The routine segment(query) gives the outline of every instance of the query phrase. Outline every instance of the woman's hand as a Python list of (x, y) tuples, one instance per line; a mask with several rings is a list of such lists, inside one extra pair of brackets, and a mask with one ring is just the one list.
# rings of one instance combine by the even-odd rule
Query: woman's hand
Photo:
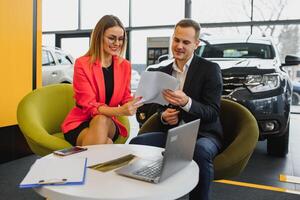
[(129, 116), (134, 115), (136, 112), (137, 108), (138, 108), (144, 104), (138, 101), (142, 100), (141, 99), (141, 97), (136, 97), (134, 98), (130, 101), (120, 107), (121, 110), (120, 115)]

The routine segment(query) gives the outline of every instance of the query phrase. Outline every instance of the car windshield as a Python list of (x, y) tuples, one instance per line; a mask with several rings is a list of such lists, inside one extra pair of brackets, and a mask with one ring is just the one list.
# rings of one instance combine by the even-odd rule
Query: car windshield
[(207, 44), (199, 46), (197, 50), (196, 49), (196, 54), (202, 57), (207, 58), (252, 58), (269, 59), (273, 59), (275, 54), (273, 49), (271, 45), (264, 44), (250, 43), (228, 43), (224, 44)]

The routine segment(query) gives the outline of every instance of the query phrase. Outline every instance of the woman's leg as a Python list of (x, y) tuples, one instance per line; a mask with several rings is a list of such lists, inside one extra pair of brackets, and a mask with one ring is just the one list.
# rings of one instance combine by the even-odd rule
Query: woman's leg
[(106, 144), (112, 144), (112, 138), (113, 138), (116, 131), (116, 127), (112, 119), (103, 115), (97, 115), (89, 122), (89, 127), (82, 130), (77, 139), (77, 145), (85, 146), (85, 145)]

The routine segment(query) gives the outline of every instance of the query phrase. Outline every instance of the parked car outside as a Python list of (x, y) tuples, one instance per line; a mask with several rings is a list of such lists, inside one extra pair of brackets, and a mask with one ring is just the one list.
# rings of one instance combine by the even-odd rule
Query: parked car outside
[(134, 94), (136, 90), (137, 89), (140, 78), (140, 76), (138, 72), (139, 71), (137, 71), (133, 69), (131, 71), (131, 90)]
[(292, 101), (292, 105), (299, 105), (300, 101), (300, 82), (296, 81), (291, 82), (293, 83), (293, 88)]
[[(237, 102), (248, 108), (251, 113), (256, 117), (260, 132), (259, 140), (263, 140), (267, 139), (267, 152), (271, 155), (284, 157), (288, 152), (289, 136), (290, 108), (292, 100), (292, 84), (287, 74), (281, 66), (290, 66), (300, 64), (300, 58), (293, 56), (285, 56), (285, 64), (281, 63), (278, 51), (271, 38), (265, 37), (259, 37), (249, 36), (244, 37), (225, 38), (207, 37), (201, 42), (195, 53), (200, 56), (217, 63), (221, 67), (223, 79), (223, 98), (227, 98)], [(172, 60), (166, 60), (158, 64), (149, 66), (147, 69), (154, 67), (165, 66), (172, 62)]]
[(60, 49), (56, 47), (51, 47), (43, 46), (42, 49), (42, 84), (43, 86), (51, 84), (62, 83), (72, 83), (73, 79), (74, 67), (73, 68), (74, 61), (73, 57), (69, 54), (66, 53)]

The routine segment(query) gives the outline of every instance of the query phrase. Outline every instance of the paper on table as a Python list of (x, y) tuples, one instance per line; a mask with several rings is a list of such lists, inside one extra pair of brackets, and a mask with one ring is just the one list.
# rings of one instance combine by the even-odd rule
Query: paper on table
[(133, 155), (134, 154), (127, 154), (127, 155), (102, 163), (96, 164), (92, 166), (89, 166), (89, 168), (103, 172), (106, 172), (120, 167), (126, 165), (137, 156)]
[(179, 81), (174, 77), (165, 73), (156, 71), (146, 71), (142, 73), (137, 90), (135, 96), (137, 97), (141, 96), (142, 98), (140, 102), (147, 103), (157, 103), (163, 105), (165, 105), (169, 103), (164, 99), (162, 95), (162, 91), (166, 89), (175, 90), (179, 88)]
[(78, 185), (84, 183), (85, 175), (86, 170), (87, 158), (61, 158), (57, 159), (53, 158), (43, 158), (35, 161), (35, 162), (31, 167), (29, 171), (23, 180), (20, 184), (20, 188), (26, 188), (39, 187), (43, 185), (59, 185), (63, 184), (68, 185)]

